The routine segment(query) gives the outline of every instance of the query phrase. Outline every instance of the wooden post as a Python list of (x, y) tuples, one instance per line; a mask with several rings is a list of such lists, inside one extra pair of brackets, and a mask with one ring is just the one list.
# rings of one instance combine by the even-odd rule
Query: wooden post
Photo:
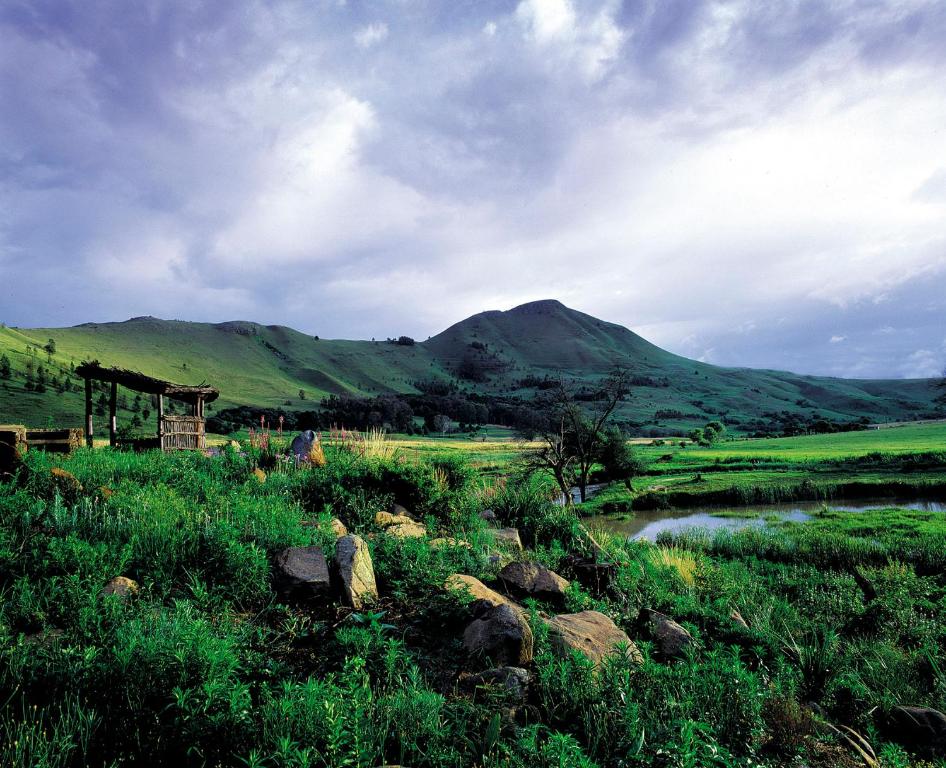
[(164, 404), (163, 395), (159, 394), (158, 397), (158, 411), (157, 415), (158, 425), (159, 449), (164, 450)]
[(86, 443), (89, 448), (93, 447), (93, 433), (92, 410), (92, 380), (86, 377), (85, 382), (85, 411)]
[(109, 433), (109, 443), (112, 448), (117, 447), (117, 421), (116, 417), (117, 411), (117, 382), (111, 382), (110, 397), (110, 410)]

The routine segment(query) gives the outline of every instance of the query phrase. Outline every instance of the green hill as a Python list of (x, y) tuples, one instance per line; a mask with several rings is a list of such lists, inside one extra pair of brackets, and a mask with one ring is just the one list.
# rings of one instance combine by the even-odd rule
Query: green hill
[[(530, 398), (545, 377), (592, 381), (606, 374), (615, 363), (626, 366), (635, 378), (634, 396), (622, 415), (649, 428), (685, 429), (723, 414), (748, 428), (751, 422), (782, 412), (844, 421), (864, 417), (872, 421), (908, 420), (936, 414), (932, 404), (934, 391), (929, 380), (853, 380), (806, 376), (774, 371), (720, 368), (668, 353), (625, 328), (570, 309), (556, 301), (540, 301), (503, 312), (483, 312), (458, 323), (422, 344), (318, 339), (289, 328), (242, 321), (208, 324), (141, 317), (118, 323), (88, 323), (70, 328), (0, 329), (0, 350), (12, 363), (12, 378), (0, 382), (0, 420), (35, 425), (80, 425), (83, 409), (79, 381), (69, 374), (73, 366), (88, 358), (183, 383), (209, 383), (222, 390), (216, 409), (237, 405), (311, 409), (324, 395), (337, 394), (415, 393), (417, 382), (455, 379), (462, 390)], [(45, 392), (35, 391), (40, 366), (43, 370)], [(26, 389), (26, 372), (32, 366), (34, 391)], [(52, 353), (44, 349), (51, 338), (56, 346)], [(120, 418), (130, 420), (132, 410), (125, 410)]]

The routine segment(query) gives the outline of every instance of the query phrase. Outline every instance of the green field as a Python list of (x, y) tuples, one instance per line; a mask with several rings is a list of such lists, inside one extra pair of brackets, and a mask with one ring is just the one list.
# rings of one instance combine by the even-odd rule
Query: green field
[[(946, 675), (940, 662), (946, 638), (946, 521), (943, 515), (895, 509), (848, 515), (826, 511), (809, 522), (709, 536), (692, 532), (648, 543), (601, 535), (595, 549), (574, 512), (515, 479), (491, 487), (462, 456), (481, 459), (482, 444), (413, 440), (385, 459), (329, 446), (325, 467), (297, 469), (274, 452), (225, 448), (219, 456), (81, 450), (66, 458), (30, 451), (17, 481), (0, 483), (0, 763), (15, 766), (358, 766), (558, 768), (838, 767), (926, 768), (945, 765), (939, 747), (897, 726), (900, 704), (946, 709)], [(471, 652), (463, 639), (479, 612), (467, 595), (443, 588), (448, 575), (461, 572), (503, 591), (498, 569), (511, 559), (542, 564), (571, 581), (560, 595), (525, 599), (520, 620), (531, 628), (528, 655), (519, 635), (491, 651)], [(336, 547), (332, 515), (362, 537), (373, 564), (379, 597), (356, 612), (335, 598), (288, 597), (275, 577), (281, 550), (316, 545), (331, 559)], [(635, 654), (614, 645), (597, 667), (583, 652), (562, 650), (547, 621), (594, 610), (632, 642)], [(406, 506), (426, 528), (415, 538), (394, 537), (374, 516), (393, 502)], [(470, 675), (510, 662), (512, 652), (525, 688), (470, 680)], [(651, 610), (674, 619), (686, 634), (686, 647), (676, 652), (655, 632)], [(525, 550), (505, 550), (480, 512), (488, 505), (500, 526), (518, 528)], [(124, 598), (102, 592), (116, 575), (134, 579), (138, 591)], [(577, 569), (584, 556), (608, 565), (605, 583)]]

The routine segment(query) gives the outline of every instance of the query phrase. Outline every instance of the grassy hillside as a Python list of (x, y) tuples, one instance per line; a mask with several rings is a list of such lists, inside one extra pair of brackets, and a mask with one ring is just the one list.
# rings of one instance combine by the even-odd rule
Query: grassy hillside
[[(0, 329), (0, 354), (6, 354), (14, 368), (10, 380), (0, 381), (0, 420), (32, 424), (80, 425), (82, 412), (82, 394), (61, 386), (73, 366), (88, 358), (184, 383), (210, 383), (222, 390), (216, 409), (239, 404), (309, 410), (328, 394), (368, 395), (389, 392), (415, 392), (415, 381), (456, 378), (463, 390), (532, 398), (537, 380), (547, 377), (594, 381), (617, 363), (627, 366), (636, 378), (633, 397), (623, 414), (646, 430), (683, 430), (727, 414), (737, 431), (779, 412), (841, 420), (865, 417), (872, 421), (909, 420), (934, 414), (929, 380), (862, 381), (802, 376), (782, 372), (721, 368), (680, 357), (658, 348), (627, 329), (566, 308), (557, 301), (534, 302), (506, 312), (484, 312), (456, 324), (423, 344), (403, 345), (386, 342), (322, 340), (285, 327), (239, 321), (216, 324), (169, 321), (145, 316), (120, 323), (87, 323), (73, 328)], [(26, 369), (32, 363), (35, 373), (41, 365), (48, 380), (57, 377), (61, 383), (41, 393), (24, 389)], [(49, 339), (56, 341), (53, 355), (43, 349)], [(131, 411), (123, 411), (119, 420), (131, 419)]]

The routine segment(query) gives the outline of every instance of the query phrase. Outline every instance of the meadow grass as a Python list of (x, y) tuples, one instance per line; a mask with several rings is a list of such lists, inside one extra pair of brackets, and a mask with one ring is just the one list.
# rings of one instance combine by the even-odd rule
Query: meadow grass
[[(656, 545), (596, 535), (613, 570), (611, 587), (592, 593), (581, 587), (573, 560), (593, 553), (574, 510), (555, 506), (541, 483), (489, 482), (459, 453), (371, 455), (327, 445), (324, 467), (299, 467), (270, 450), (224, 448), (217, 457), (81, 449), (68, 458), (28, 453), (29, 478), (0, 487), (0, 759), (5, 766), (379, 766), (546, 766), (560, 768), (638, 766), (857, 766), (862, 758), (840, 734), (855, 728), (885, 767), (922, 768), (925, 757), (896, 744), (885, 719), (897, 703), (946, 708), (946, 676), (939, 661), (946, 638), (946, 525), (941, 515), (894, 509), (853, 516), (826, 510), (807, 523), (716, 535), (693, 533), (662, 538)], [(502, 686), (461, 687), (460, 673), (489, 665), (462, 652), (461, 639), (471, 616), (466, 599), (441, 587), (451, 573), (463, 572), (497, 586), (493, 539), (480, 513), (488, 505), (502, 525), (518, 527), (526, 548), (518, 557), (539, 561), (572, 580), (563, 605), (530, 601), (526, 606), (536, 639), (525, 701)], [(336, 604), (306, 604), (286, 599), (273, 587), (272, 560), (283, 547), (314, 545), (333, 552), (332, 515), (364, 537), (373, 559), (381, 599), (357, 614)], [(601, 610), (625, 630), (642, 652), (640, 665), (617, 653), (597, 669), (583, 656), (557, 654), (541, 614)], [(680, 659), (663, 658), (647, 626), (647, 609), (666, 613), (692, 633), (693, 645)], [(374, 514), (396, 500), (426, 524), (427, 536), (399, 540), (376, 527)], [(128, 600), (102, 594), (104, 583), (120, 574), (138, 581), (140, 591)], [(462, 538), (469, 546), (430, 546), (434, 537)]]

